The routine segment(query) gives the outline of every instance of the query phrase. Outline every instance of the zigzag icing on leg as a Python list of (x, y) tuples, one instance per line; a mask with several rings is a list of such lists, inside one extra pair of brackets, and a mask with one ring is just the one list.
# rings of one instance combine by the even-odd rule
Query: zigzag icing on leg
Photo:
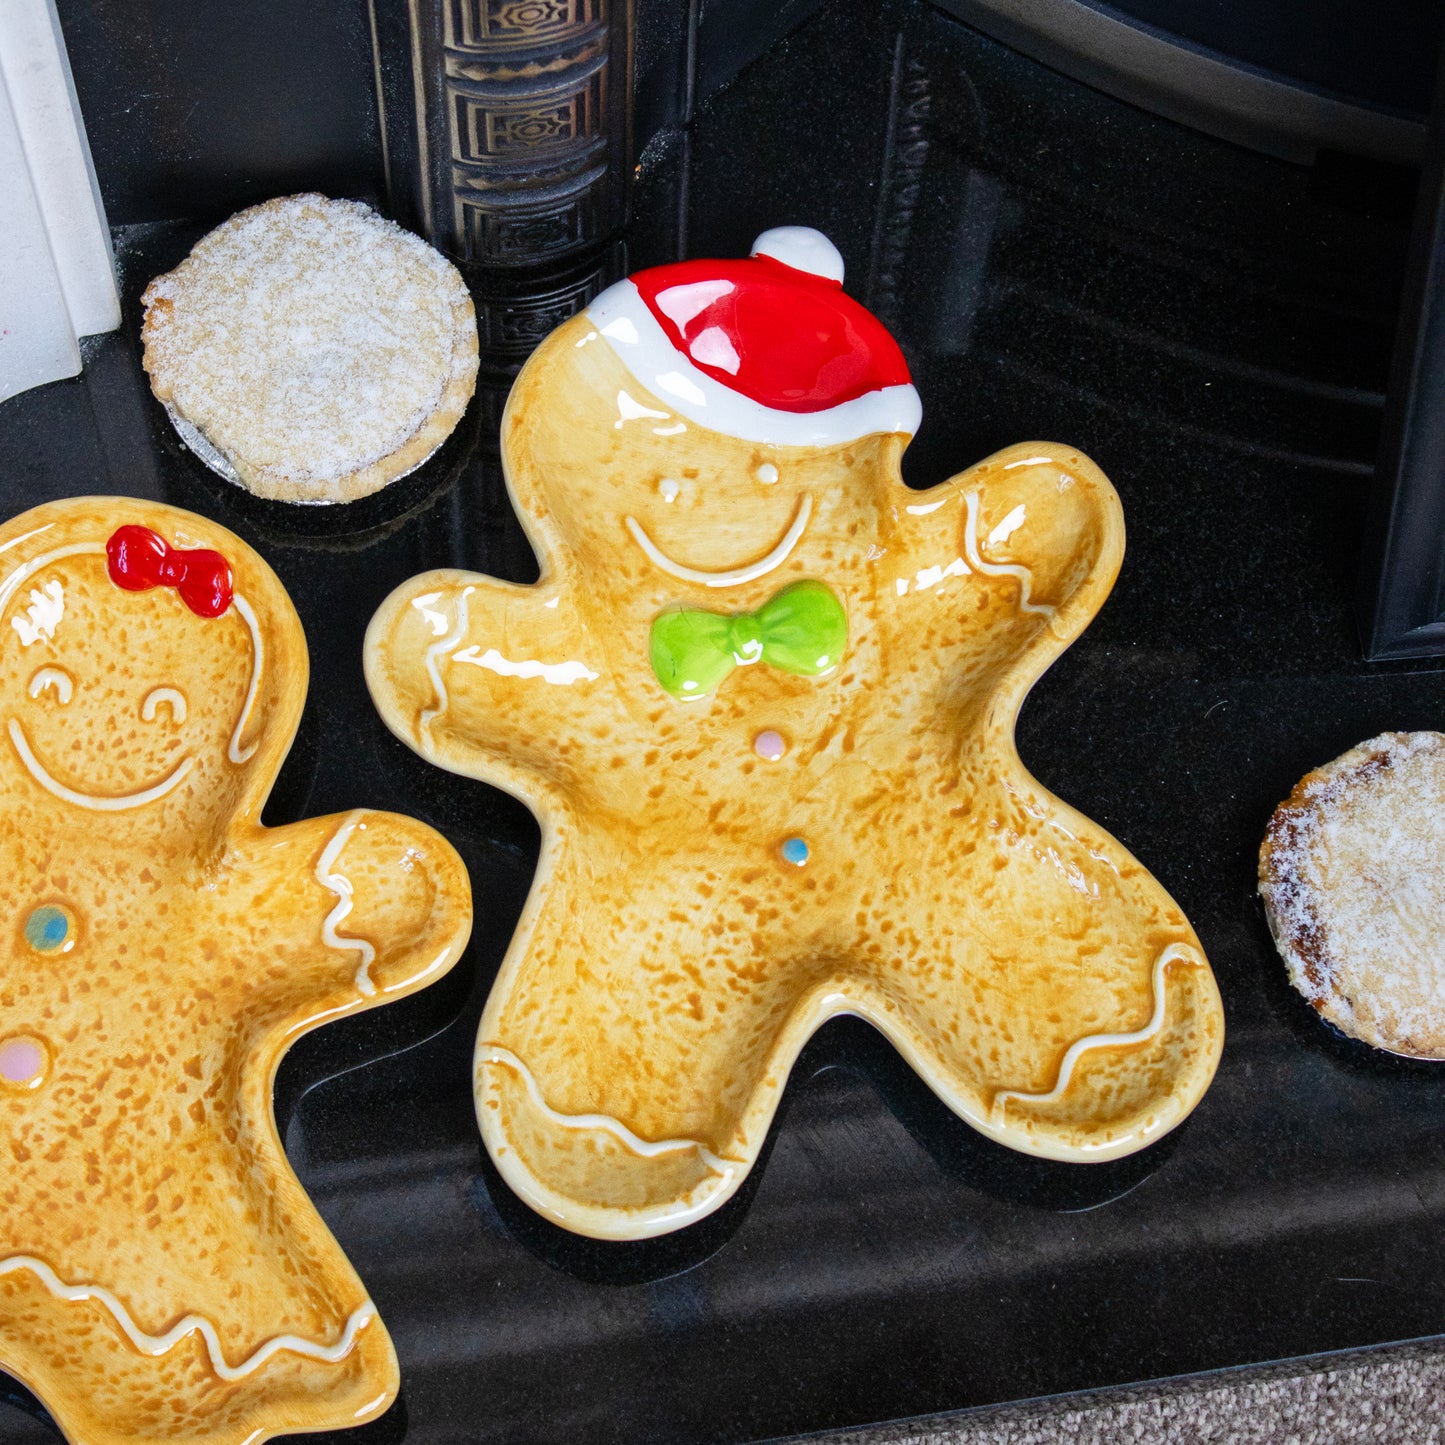
[(1105, 1047), (1134, 1045), (1148, 1041), (1162, 1029), (1166, 1008), (1166, 970), (1169, 963), (1176, 960), (1194, 962), (1193, 952), (1174, 943), (1160, 953), (1152, 969), (1153, 1012), (1148, 1022), (1140, 1029), (1129, 1033), (1109, 1032), (1086, 1036), (1074, 1042), (1065, 1053), (1054, 1088), (1046, 1092), (1036, 1093), (1018, 1090), (1000, 1090), (993, 1097), (990, 1114), (996, 1123), (1002, 1122), (1008, 1102), (1015, 1101), (1044, 1105), (1056, 1102), (1066, 1093), (1079, 1058), (1086, 1052)]
[(350, 1354), (361, 1330), (376, 1316), (376, 1308), (368, 1299), (351, 1314), (336, 1344), (322, 1345), (291, 1334), (281, 1334), (263, 1343), (238, 1366), (230, 1366), (224, 1357), (217, 1330), (210, 1321), (196, 1314), (186, 1315), (162, 1335), (151, 1335), (140, 1328), (121, 1301), (110, 1291), (98, 1285), (67, 1285), (46, 1263), (29, 1255), (15, 1255), (0, 1261), (0, 1276), (24, 1270), (34, 1275), (53, 1296), (67, 1302), (94, 1300), (109, 1312), (134, 1347), (143, 1354), (155, 1357), (168, 1353), (181, 1339), (194, 1332), (202, 1336), (213, 1372), (226, 1382), (235, 1382), (254, 1372), (275, 1354), (283, 1351), (328, 1364), (336, 1364)]
[(600, 1113), (566, 1114), (555, 1109), (546, 1102), (532, 1072), (519, 1057), (506, 1048), (495, 1045), (481, 1045), (476, 1055), (480, 1061), (507, 1066), (520, 1076), (532, 1104), (551, 1121), (563, 1127), (581, 1130), (599, 1130), (610, 1134), (634, 1153), (647, 1158), (693, 1148), (708, 1168), (729, 1179), (741, 1166), (736, 1162), (715, 1154), (699, 1141), (683, 1138), (654, 1141), (644, 1140), (616, 1118)]

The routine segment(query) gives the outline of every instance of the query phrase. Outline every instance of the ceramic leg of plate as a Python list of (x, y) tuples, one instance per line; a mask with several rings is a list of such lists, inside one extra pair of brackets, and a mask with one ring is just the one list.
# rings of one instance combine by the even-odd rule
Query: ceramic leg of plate
[[(1224, 1036), (1217, 989), (1197, 939), (1172, 898), (1113, 838), (1046, 793), (1020, 769), (1008, 780), (982, 773), (963, 784), (974, 793), (971, 814), (999, 820), (1000, 826), (955, 837), (940, 833), (917, 869), (869, 902), (868, 925), (852, 943), (856, 986), (867, 995), (863, 1011), (891, 1036), (945, 1102), (981, 1130), (1011, 1147), (1060, 1159), (1107, 1159), (1132, 1152), (1166, 1132), (1189, 1112), (1211, 1080)], [(935, 925), (920, 943), (905, 921), (926, 912)]]
[(199, 1325), (162, 1349), (188, 1313), (181, 1298), (164, 1302), (111, 1292), (110, 1300), (61, 1298), (56, 1288), (72, 1284), (54, 1272), (48, 1279), (26, 1267), (0, 1276), (0, 1363), (33, 1389), (59, 1423), (68, 1440), (93, 1445), (131, 1445), (136, 1439), (239, 1445), (297, 1431), (345, 1426), (380, 1414), (396, 1395), (399, 1374), (391, 1341), (357, 1284), (354, 1299), (338, 1306), (315, 1339), (294, 1341), (313, 1348), (311, 1353), (265, 1348), (278, 1334), (237, 1347), (225, 1339), (216, 1351)]
[(721, 854), (689, 860), (632, 857), (578, 832), (559, 850), (499, 980), (482, 1023), (477, 1052), (478, 1115), (484, 1136), (503, 1177), (534, 1207), (568, 1227), (601, 1237), (636, 1238), (678, 1227), (710, 1211), (734, 1191), (753, 1163), (802, 1036), (779, 1045), (801, 1000), (825, 988), (837, 967), (815, 913), (797, 904), (798, 873), (784, 864), (744, 887), (733, 876), (756, 871)]

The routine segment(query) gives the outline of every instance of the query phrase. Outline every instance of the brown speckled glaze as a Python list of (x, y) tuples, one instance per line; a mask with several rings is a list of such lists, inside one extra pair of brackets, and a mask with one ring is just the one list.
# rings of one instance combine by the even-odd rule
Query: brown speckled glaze
[[(1120, 566), (1124, 532), (1116, 493), (1086, 457), (1050, 443), (1015, 446), (929, 492), (910, 492), (897, 471), (905, 436), (879, 435), (832, 447), (755, 445), (685, 422), (634, 377), (583, 315), (553, 333), (517, 380), (502, 427), (510, 493), (542, 560), (539, 582), (523, 587), (453, 570), (428, 573), (399, 587), (374, 617), (366, 643), (367, 680), (387, 725), (439, 766), (504, 785), (534, 807), (544, 830), (538, 878), (480, 1025), (475, 1089), (482, 1135), (503, 1176), (535, 1208), (574, 1231), (606, 1238), (641, 1238), (681, 1226), (722, 1204), (753, 1166), (797, 1052), (826, 1017), (853, 1012), (877, 1025), (955, 1112), (992, 1139), (1051, 1159), (1104, 1160), (1141, 1148), (1181, 1121), (1209, 1085), (1223, 1041), (1220, 997), (1198, 941), (1177, 904), (1112, 837), (1045, 791), (1020, 765), (1012, 734), (1027, 689), (1100, 608)], [(663, 691), (649, 661), (649, 627), (670, 606), (755, 612), (784, 585), (821, 580), (846, 606), (849, 642), (841, 665), (820, 678), (740, 665), (707, 698), (683, 702)], [(786, 557), (756, 579), (722, 587), (680, 580), (648, 558), (629, 516), (665, 556), (695, 571), (734, 569), (774, 553), (803, 508), (808, 522)], [(788, 839), (807, 843), (806, 863), (788, 861)]]
[[(272, 1078), (289, 1043), (323, 1021), (402, 996), (447, 971), (464, 947), (471, 921), (464, 865), (441, 836), (411, 819), (366, 811), (263, 829), (259, 814), (300, 719), (309, 669), (300, 621), (274, 573), (236, 537), (202, 518), (160, 505), (115, 498), (78, 498), (29, 511), (0, 527), (0, 1037), (43, 1042), (35, 1078), (0, 1080), (0, 1364), (34, 1389), (72, 1442), (198, 1441), (227, 1445), (364, 1421), (384, 1411), (398, 1388), (395, 1351), (362, 1285), (287, 1165), (271, 1111)], [(237, 601), (213, 621), (191, 614), (172, 587), (124, 592), (109, 579), (104, 543), (120, 524), (144, 524), (174, 546), (215, 548), (231, 562)]]

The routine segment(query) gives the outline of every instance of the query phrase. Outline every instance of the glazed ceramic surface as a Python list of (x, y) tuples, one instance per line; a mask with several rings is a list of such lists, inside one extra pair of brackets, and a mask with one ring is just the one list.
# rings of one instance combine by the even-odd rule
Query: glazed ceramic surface
[(350, 1425), (382, 1413), (398, 1390), (395, 1352), (365, 1290), (285, 1162), (271, 1111), (271, 1082), (287, 1045), (322, 1022), (410, 993), (452, 966), (470, 931), (466, 869), (442, 837), (408, 818), (365, 810), (269, 829), (259, 814), (299, 721), (308, 679), (304, 635), (290, 600), (267, 564), (234, 535), (200, 517), (155, 503), (84, 497), (35, 508), (0, 527), (0, 1070), (0, 1363), (36, 1391), (72, 1441), (95, 1445), (138, 1440), (256, 1442), (284, 1432)]
[[(926, 419), (902, 460), (905, 480), (929, 487), (1020, 437), (1061, 437), (1093, 457), (1120, 491), (1129, 533), (1124, 568), (1100, 615), (1037, 683), (1020, 713), (1017, 748), (1031, 774), (1124, 842), (1180, 903), (1203, 943), (1224, 999), (1228, 1040), (1213, 1084), (1184, 1124), (1139, 1153), (1088, 1169), (998, 1147), (947, 1109), (876, 1029), (848, 1016), (825, 1023), (795, 1064), (759, 1162), (731, 1202), (695, 1226), (622, 1247), (560, 1230), (522, 1203), (500, 1178), (477, 1137), (469, 1067), (483, 1005), (532, 883), (540, 833), (526, 806), (491, 786), (432, 766), (385, 730), (359, 668), (365, 625), (393, 586), (439, 566), (531, 583), (537, 567), (500, 477), (498, 354), (452, 444), (413, 478), (339, 511), (264, 504), (215, 477), (182, 447), (148, 388), (136, 340), (144, 282), (180, 263), (204, 228), (168, 223), (121, 233), (128, 328), (95, 341), (83, 375), (0, 405), (0, 518), (77, 491), (143, 495), (213, 517), (262, 552), (297, 605), (312, 658), (307, 711), (265, 814), (277, 824), (373, 805), (426, 819), (461, 851), (479, 902), (467, 955), (433, 988), (309, 1034), (282, 1060), (275, 1110), (289, 1161), (365, 1282), (398, 1349), (405, 1404), (349, 1437), (369, 1445), (730, 1445), (1437, 1334), (1445, 1327), (1444, 1071), (1339, 1038), (1288, 984), (1256, 897), (1256, 846), (1271, 812), (1305, 771), (1380, 731), (1445, 729), (1445, 672), (1362, 665), (1351, 597), (1408, 219), (1366, 210), (1372, 171), (1343, 181), (1189, 133), (1058, 76), (923, 4), (886, 7), (836, 0), (700, 110), (689, 135), (692, 253), (735, 257), (779, 218), (826, 219), (849, 264), (846, 286), (887, 322), (907, 356)], [(626, 244), (638, 267), (677, 254), (667, 165), (649, 175)], [(0, 1441), (58, 1445), (26, 1393), (0, 1376)]]
[(389, 727), (442, 767), (499, 783), (530, 803), (544, 826), (539, 875), (480, 1025), (475, 1061), (478, 1116), (487, 1147), (507, 1182), (538, 1211), (576, 1231), (606, 1238), (644, 1238), (696, 1220), (731, 1196), (756, 1160), (793, 1060), (825, 1018), (849, 1012), (875, 1023), (955, 1112), (992, 1139), (1051, 1159), (1106, 1160), (1139, 1149), (1180, 1121), (1208, 1087), (1223, 1042), (1220, 1001), (1200, 944), (1177, 905), (1116, 840), (1046, 792), (1020, 765), (1012, 734), (1027, 689), (1099, 610), (1120, 566), (1124, 530), (1115, 491), (1085, 456), (1050, 443), (1015, 446), (926, 493), (905, 489), (897, 465), (917, 408), (904, 372), (867, 376), (868, 394), (786, 427), (789, 444), (756, 439), (769, 425), (742, 406), (711, 430), (661, 349), (635, 345), (636, 293), (616, 288), (545, 341), (514, 387), (502, 427), (509, 491), (542, 561), (533, 587), (447, 570), (413, 578), (386, 600), (367, 633), (368, 684)]

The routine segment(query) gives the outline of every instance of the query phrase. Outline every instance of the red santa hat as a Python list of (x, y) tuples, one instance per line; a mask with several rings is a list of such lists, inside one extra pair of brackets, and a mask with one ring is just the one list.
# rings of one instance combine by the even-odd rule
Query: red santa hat
[(836, 446), (874, 433), (915, 433), (922, 410), (901, 351), (883, 324), (842, 290), (843, 262), (837, 250), (821, 232), (803, 227), (779, 227), (759, 235), (748, 260), (684, 262), (646, 270), (607, 289), (588, 309), (588, 317), (642, 385), (687, 420), (742, 440), (783, 445)]

